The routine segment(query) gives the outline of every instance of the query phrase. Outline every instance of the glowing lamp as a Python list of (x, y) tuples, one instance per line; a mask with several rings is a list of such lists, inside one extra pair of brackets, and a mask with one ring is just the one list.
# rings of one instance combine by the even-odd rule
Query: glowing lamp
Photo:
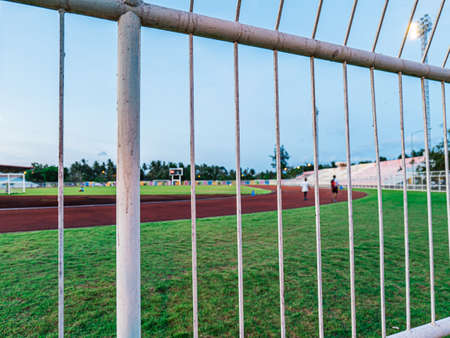
[(418, 22), (415, 21), (411, 23), (409, 30), (409, 38), (413, 40), (415, 40), (419, 38), (421, 34), (420, 30), (421, 30), (420, 26)]

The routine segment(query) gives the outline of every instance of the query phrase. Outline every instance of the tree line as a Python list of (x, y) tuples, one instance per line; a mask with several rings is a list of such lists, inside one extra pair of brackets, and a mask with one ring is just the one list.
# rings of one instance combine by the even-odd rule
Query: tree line
[[(64, 167), (64, 179), (68, 182), (83, 182), (90, 181), (102, 183), (116, 180), (116, 165), (110, 158), (105, 162), (94, 161), (91, 166), (86, 159), (82, 159), (75, 162), (68, 167)], [(140, 180), (166, 180), (170, 179), (169, 168), (183, 168), (183, 180), (191, 180), (191, 166), (182, 162), (167, 162), (158, 160), (142, 163), (140, 170)], [(200, 164), (195, 167), (196, 180), (235, 180), (236, 176), (236, 170), (216, 165)], [(57, 166), (37, 163), (32, 163), (33, 169), (26, 171), (26, 180), (34, 182), (56, 182), (58, 178), (58, 171)], [(313, 167), (309, 162), (295, 167), (289, 167), (288, 162), (290, 156), (283, 145), (280, 149), (280, 159), (283, 178), (292, 178), (306, 171), (313, 170)], [(241, 179), (245, 180), (256, 179), (276, 179), (276, 152), (274, 148), (274, 154), (269, 156), (273, 170), (266, 170), (258, 172), (252, 168), (241, 168)], [(319, 168), (324, 168), (335, 166), (334, 162), (329, 165), (320, 165)]]
[[(91, 166), (86, 159), (82, 159), (69, 166), (64, 168), (64, 179), (68, 182), (83, 182), (90, 181), (102, 183), (116, 180), (116, 165), (110, 158), (105, 162), (94, 161)], [(191, 167), (181, 162), (168, 162), (156, 160), (147, 163), (143, 163), (140, 169), (140, 180), (166, 180), (170, 179), (169, 168), (183, 168), (183, 180), (191, 180)], [(196, 178), (199, 180), (234, 180), (236, 177), (236, 170), (229, 170), (223, 166), (203, 164), (196, 165)], [(58, 179), (58, 170), (57, 166), (38, 163), (32, 163), (32, 168), (26, 172), (26, 180), (39, 183), (44, 182), (56, 182)], [(269, 179), (275, 177), (275, 173), (270, 171), (258, 173), (252, 168), (241, 169), (242, 179), (246, 179), (265, 178)]]
[[(116, 165), (110, 158), (105, 162), (94, 161), (91, 166), (86, 159), (82, 159), (64, 168), (64, 180), (70, 182), (83, 182), (88, 181), (101, 182), (116, 181)], [(183, 168), (184, 174), (182, 180), (190, 180), (190, 165), (179, 162), (167, 162), (158, 160), (142, 163), (140, 170), (140, 180), (166, 180), (170, 179), (169, 168)], [(236, 170), (216, 165), (201, 164), (196, 166), (195, 173), (197, 180), (234, 180), (236, 177)], [(58, 178), (58, 170), (56, 166), (46, 164), (32, 163), (33, 169), (26, 171), (26, 180), (34, 182), (56, 182)], [(291, 157), (283, 145), (280, 148), (280, 159), (282, 174), (282, 178), (293, 178), (305, 172), (314, 170), (313, 163), (306, 163), (295, 166), (289, 166), (288, 162)], [(258, 172), (252, 168), (241, 168), (241, 178), (245, 180), (256, 179), (276, 179), (276, 153), (275, 149), (273, 155), (269, 155), (272, 169)], [(430, 150), (430, 166), (432, 171), (438, 171), (445, 170), (444, 149), (444, 143), (443, 141)], [(329, 163), (319, 164), (319, 169), (330, 168), (335, 168), (337, 164), (333, 161)], [(407, 157), (422, 156), (425, 150), (421, 149), (418, 151), (413, 150)], [(380, 160), (384, 161), (388, 159), (380, 155)], [(358, 163), (366, 163), (370, 161), (361, 161)], [(420, 166), (417, 170), (423, 170)]]

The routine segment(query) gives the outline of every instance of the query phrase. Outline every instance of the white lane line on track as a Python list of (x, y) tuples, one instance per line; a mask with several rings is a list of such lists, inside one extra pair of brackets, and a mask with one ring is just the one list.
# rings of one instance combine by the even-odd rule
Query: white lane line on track
[[(12, 208), (0, 208), (0, 213), (3, 211), (12, 211), (29, 210), (52, 209), (57, 209), (57, 206), (47, 206), (45, 207), (34, 207)], [(98, 204), (76, 205), (70, 205), (64, 206), (65, 209), (70, 208), (84, 208), (84, 207), (88, 208), (95, 207), (104, 207), (115, 206), (117, 203), (111, 203), (107, 204)], [(190, 202), (190, 199), (185, 199), (183, 200), (175, 200), (157, 201), (153, 201), (141, 202), (141, 205), (156, 204), (168, 203), (181, 202)], [(198, 201), (211, 200), (216, 200), (234, 198), (236, 197), (233, 194), (232, 196), (207, 198), (198, 199)]]

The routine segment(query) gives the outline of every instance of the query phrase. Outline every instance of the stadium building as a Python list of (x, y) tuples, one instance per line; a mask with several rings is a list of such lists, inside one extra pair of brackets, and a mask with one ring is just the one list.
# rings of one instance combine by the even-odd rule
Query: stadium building
[[(384, 188), (401, 188), (403, 177), (403, 171), (406, 171), (408, 189), (421, 188), (425, 187), (424, 176), (417, 172), (417, 168), (424, 165), (425, 160), (424, 155), (406, 159), (406, 168), (402, 168), (402, 159), (383, 161), (380, 162), (381, 174), (381, 181)], [(370, 163), (354, 164), (351, 167), (352, 187), (361, 187), (374, 188), (377, 184), (377, 173), (376, 161)], [(347, 168), (345, 162), (337, 162), (337, 168), (328, 168), (319, 170), (319, 184), (323, 187), (328, 187), (334, 174), (340, 185), (347, 186)], [(314, 171), (308, 171), (297, 177), (296, 180), (301, 180), (310, 177), (312, 182)], [(439, 185), (443, 181), (436, 178), (435, 182), (439, 181)]]

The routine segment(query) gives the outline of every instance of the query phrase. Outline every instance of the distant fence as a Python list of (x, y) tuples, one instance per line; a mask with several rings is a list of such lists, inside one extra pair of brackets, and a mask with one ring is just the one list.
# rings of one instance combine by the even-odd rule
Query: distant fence
[[(116, 186), (116, 182), (112, 181), (106, 182), (101, 182), (87, 181), (85, 182), (64, 182), (64, 187), (112, 187)], [(188, 186), (192, 185), (190, 181), (184, 181), (180, 184), (177, 182), (172, 183), (170, 180), (155, 180), (153, 181), (140, 181), (140, 186), (177, 186), (179, 185)], [(196, 186), (209, 186), (232, 185), (236, 185), (236, 180), (196, 180)], [(241, 181), (241, 184), (248, 185), (276, 185), (276, 180), (261, 180), (245, 180)], [(36, 188), (54, 188), (58, 187), (58, 182), (33, 182), (29, 187)], [(285, 186), (286, 185), (294, 185), (292, 180), (283, 180), (283, 183), (286, 182)], [(299, 185), (296, 182), (295, 185)], [(31, 182), (26, 182), (29, 184)]]
[[(406, 180), (404, 180), (403, 174), (399, 174), (388, 177), (383, 177), (381, 181), (381, 188), (385, 190), (403, 190), (404, 185), (408, 191), (414, 190), (421, 191), (427, 191), (427, 176), (425, 172), (415, 172), (409, 171)], [(430, 190), (433, 191), (446, 192), (447, 186), (446, 175), (445, 171), (430, 171)], [(352, 188), (377, 188), (377, 176), (369, 176), (363, 178), (359, 177), (358, 180), (352, 180)], [(328, 183), (321, 182), (319, 187), (329, 187)], [(345, 179), (341, 184), (342, 186), (347, 187), (347, 183)]]

